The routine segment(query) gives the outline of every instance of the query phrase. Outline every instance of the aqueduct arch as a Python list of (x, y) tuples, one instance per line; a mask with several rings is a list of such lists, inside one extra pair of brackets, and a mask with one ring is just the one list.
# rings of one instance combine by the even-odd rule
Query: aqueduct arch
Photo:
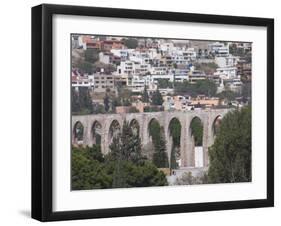
[(172, 143), (169, 132), (169, 126), (172, 120), (175, 118), (179, 121), (181, 126), (180, 139), (180, 155), (183, 168), (184, 167), (195, 167), (195, 155), (191, 145), (193, 141), (190, 132), (190, 125), (193, 118), (198, 117), (201, 121), (203, 125), (203, 135), (202, 139), (203, 157), (203, 167), (208, 166), (208, 148), (214, 143), (214, 125), (217, 121), (215, 120), (221, 119), (230, 110), (226, 109), (210, 109), (206, 110), (183, 111), (165, 112), (167, 111), (159, 112), (136, 113), (120, 114), (107, 114), (85, 115), (78, 115), (72, 116), (72, 129), (73, 133), (72, 140), (72, 145), (77, 145), (77, 135), (74, 134), (74, 130), (77, 126), (78, 121), (83, 125), (83, 139), (79, 141), (80, 145), (91, 145), (98, 141), (93, 136), (93, 134), (99, 134), (101, 137), (101, 149), (104, 154), (109, 152), (109, 146), (113, 137), (122, 127), (124, 121), (128, 121), (129, 125), (137, 129), (143, 146), (147, 145), (150, 141), (149, 129), (149, 124), (153, 120), (157, 120), (159, 124), (164, 130), (169, 161), (171, 159)]
[(99, 121), (95, 121), (92, 125), (91, 132), (92, 136), (92, 140), (93, 140), (92, 144), (96, 144), (101, 145), (102, 135), (102, 126), (100, 122)]
[(188, 130), (188, 135), (190, 138), (189, 149), (192, 155), (192, 159), (194, 159), (194, 163), (193, 163), (195, 167), (203, 167), (203, 157), (204, 153), (203, 146), (203, 136), (204, 126), (203, 122), (201, 118), (197, 116), (194, 116), (190, 122)]
[(219, 114), (218, 117), (217, 115), (213, 121), (212, 126), (212, 134), (214, 138), (217, 134), (218, 133), (222, 118), (221, 114), (220, 116)]
[(73, 128), (72, 133), (72, 142), (77, 145), (83, 144), (84, 134), (84, 128), (83, 124), (79, 121), (76, 121)]
[(182, 159), (184, 155), (181, 154), (181, 141), (182, 133), (181, 135), (182, 126), (180, 121), (177, 117), (173, 117), (169, 122), (168, 129), (168, 136), (166, 139), (168, 140), (170, 151), (169, 159), (169, 163), (170, 167), (174, 169), (182, 166), (183, 159)]
[(140, 133), (140, 127), (139, 123), (136, 119), (132, 119), (129, 123), (129, 125), (132, 129), (134, 134), (137, 135), (141, 134)]

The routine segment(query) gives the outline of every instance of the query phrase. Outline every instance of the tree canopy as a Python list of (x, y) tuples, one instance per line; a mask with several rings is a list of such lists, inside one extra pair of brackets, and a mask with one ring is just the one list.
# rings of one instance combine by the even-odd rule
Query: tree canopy
[(152, 120), (149, 125), (149, 135), (150, 135), (152, 139), (153, 149), (153, 163), (159, 168), (166, 168), (169, 166), (168, 161), (168, 159), (166, 147), (166, 142), (164, 133), (163, 128), (161, 128), (159, 123), (155, 120)]
[(126, 47), (127, 45), (127, 48), (131, 49), (135, 49), (138, 45), (138, 40), (134, 38), (126, 38), (128, 39), (123, 39), (123, 41), (125, 45)]
[(144, 90), (142, 94), (142, 101), (145, 103), (149, 103), (149, 96), (147, 91), (147, 87), (145, 85)]
[(94, 63), (99, 60), (99, 50), (95, 49), (93, 49), (89, 48), (85, 50), (84, 55), (85, 61), (89, 62), (90, 63)]
[(198, 81), (195, 83), (191, 83), (187, 81), (181, 82), (175, 82), (174, 84), (175, 88), (175, 92), (178, 94), (183, 95), (187, 94), (193, 97), (195, 97), (199, 95), (205, 95), (209, 97), (215, 96), (216, 95), (217, 87), (215, 83), (213, 81), (209, 80), (201, 80), (203, 81)]
[(173, 83), (168, 80), (170, 79), (157, 79), (159, 89), (160, 88), (173, 88)]
[(152, 104), (155, 105), (162, 105), (163, 103), (163, 99), (161, 94), (159, 90), (157, 89), (152, 95)]
[(140, 139), (139, 134), (135, 133), (134, 133), (132, 128), (127, 121), (124, 121), (121, 133), (113, 138), (113, 142), (110, 146), (111, 151), (109, 155), (111, 159), (115, 161), (122, 160), (131, 161), (136, 164), (142, 163), (144, 159), (144, 155), (143, 157), (141, 153), (142, 148)]
[(245, 107), (239, 110), (235, 110), (228, 113), (224, 117), (221, 122), (220, 129), (216, 137), (215, 141), (213, 145), (209, 150), (210, 164), (208, 175), (209, 182), (214, 183), (223, 183), (246, 182), (251, 181), (251, 112), (251, 107)]
[(72, 96), (71, 100), (72, 104), (71, 103), (72, 113), (75, 114), (89, 114), (93, 113), (93, 106), (92, 101), (89, 90), (87, 87), (79, 87), (78, 91), (74, 89), (73, 87), (71, 91)]
[(163, 186), (168, 184), (166, 178), (165, 174), (157, 169), (156, 165), (146, 159), (141, 153), (141, 148), (140, 139), (136, 133), (132, 133), (134, 132), (127, 122), (125, 122), (119, 135), (113, 137), (112, 143), (110, 146), (111, 152), (104, 156), (101, 152), (100, 145), (93, 145), (93, 147), (72, 147), (72, 190), (78, 190), (104, 188), (145, 187), (148, 186)]

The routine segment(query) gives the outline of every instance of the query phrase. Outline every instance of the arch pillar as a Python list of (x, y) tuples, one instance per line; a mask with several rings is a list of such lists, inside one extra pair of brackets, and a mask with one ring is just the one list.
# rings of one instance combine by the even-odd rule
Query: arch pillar
[(185, 167), (194, 167), (195, 165), (195, 154), (194, 147), (195, 149), (194, 139), (191, 135), (190, 130), (188, 127), (188, 135), (185, 137), (187, 137), (186, 148), (186, 160), (184, 166)]
[(181, 129), (180, 146), (180, 151), (181, 167), (187, 167), (188, 165), (188, 157), (189, 159), (188, 152), (188, 138), (187, 133), (188, 135), (187, 125), (187, 121), (184, 117), (184, 119), (180, 119)]
[(204, 119), (203, 126), (203, 138), (202, 142), (203, 150), (203, 167), (207, 167), (209, 164), (209, 159), (208, 152), (210, 137), (210, 119), (209, 115)]
[(168, 160), (168, 164), (170, 168), (171, 165), (171, 160), (172, 146), (173, 142), (172, 140), (172, 136), (170, 136), (169, 131), (169, 126), (164, 126), (167, 128), (164, 128), (165, 132), (164, 135), (165, 133), (166, 145), (166, 149)]
[(149, 119), (147, 116), (148, 115), (143, 115), (142, 120), (142, 122), (140, 124), (140, 135), (143, 145), (147, 145), (149, 142), (149, 131), (148, 133), (149, 128), (148, 128), (150, 120)]
[(92, 144), (91, 128), (91, 125), (88, 123), (87, 122), (84, 126), (84, 131), (83, 144), (84, 148), (86, 146), (91, 146)]

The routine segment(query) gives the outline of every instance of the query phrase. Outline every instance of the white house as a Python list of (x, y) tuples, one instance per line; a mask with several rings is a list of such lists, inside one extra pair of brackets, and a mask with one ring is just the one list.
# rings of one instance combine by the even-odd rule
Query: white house
[(216, 56), (215, 59), (215, 63), (220, 67), (232, 67), (236, 66), (237, 62), (238, 64), (239, 57), (234, 57), (236, 56), (228, 55), (230, 56), (222, 57)]
[(209, 44), (209, 48), (210, 52), (211, 52), (217, 56), (223, 57), (227, 57), (229, 54), (229, 45), (225, 46), (224, 43), (217, 42)]
[(232, 79), (237, 78), (237, 68), (235, 67), (219, 67), (221, 68), (217, 68), (215, 73), (213, 74), (215, 75), (220, 77), (220, 78), (224, 80), (228, 79)]
[(135, 66), (134, 62), (128, 60), (126, 61), (121, 61), (119, 66), (117, 66), (117, 74), (135, 75), (133, 74), (135, 74)]

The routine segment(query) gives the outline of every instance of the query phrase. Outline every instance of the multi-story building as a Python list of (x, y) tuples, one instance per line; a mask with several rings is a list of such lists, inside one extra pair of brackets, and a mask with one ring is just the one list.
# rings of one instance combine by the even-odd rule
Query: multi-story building
[(134, 62), (127, 60), (125, 61), (121, 61), (119, 66), (117, 66), (117, 74), (119, 74), (134, 75), (135, 73), (135, 66)]
[(174, 110), (178, 111), (182, 111), (191, 110), (192, 106), (189, 105), (190, 99), (190, 97), (180, 96), (172, 96), (166, 95), (168, 96), (164, 96), (163, 99), (164, 100), (163, 105), (165, 111), (174, 111)]
[(189, 81), (189, 74), (190, 70), (187, 68), (178, 68), (173, 70), (174, 77), (174, 81), (176, 82), (180, 82)]
[(135, 74), (140, 75), (145, 75), (149, 73), (150, 68), (150, 64), (146, 63), (135, 62), (134, 65), (135, 63)]
[(203, 71), (197, 70), (191, 70), (189, 73), (189, 82), (191, 83), (195, 83), (199, 81), (206, 80), (206, 75)]
[(237, 93), (241, 93), (242, 91), (242, 87), (243, 83), (241, 82), (240, 78), (237, 78), (226, 82), (226, 85), (228, 88), (230, 90)]
[(112, 64), (119, 65), (121, 61), (121, 58), (118, 56), (117, 56), (110, 52), (100, 52), (99, 55), (99, 61), (105, 64)]
[(129, 58), (130, 53), (134, 51), (133, 49), (111, 49), (110, 51), (116, 56), (120, 57), (121, 61), (125, 61), (130, 59)]
[(242, 59), (240, 60), (239, 61), (237, 65), (237, 74), (239, 74), (243, 80), (244, 81), (251, 81), (252, 73), (252, 64), (249, 62), (246, 61)]
[(112, 92), (116, 92), (115, 81), (115, 80), (113, 75), (101, 74), (95, 74), (94, 77), (94, 92), (100, 93), (104, 93), (110, 90)]
[(239, 57), (234, 57), (236, 56), (228, 55), (230, 56), (222, 57), (215, 57), (215, 63), (220, 67), (232, 67), (236, 66), (239, 60)]
[(209, 44), (209, 48), (210, 52), (214, 54), (215, 56), (222, 57), (227, 57), (229, 54), (229, 48), (228, 44), (226, 47), (224, 43), (216, 42), (214, 43)]
[(93, 75), (83, 74), (83, 75), (78, 72), (79, 71), (74, 70), (73, 69), (71, 78), (72, 86), (73, 88), (74, 86), (76, 90), (80, 87), (94, 88), (94, 77)]
[(127, 86), (132, 92), (136, 93), (140, 93), (144, 91), (145, 87), (146, 87), (148, 93), (152, 93), (156, 91), (157, 89), (157, 83), (153, 81), (150, 76), (146, 76), (134, 75), (128, 80)]
[(149, 71), (151, 75), (165, 75), (169, 73), (169, 71), (168, 67), (164, 66), (152, 66)]
[(214, 75), (218, 76), (222, 79), (224, 80), (237, 78), (237, 68), (235, 67), (220, 67), (222, 68), (217, 68), (215, 73), (214, 74)]
[(124, 43), (123, 41), (117, 40), (104, 40), (103, 42), (102, 40), (101, 46), (101, 50), (106, 52), (110, 52), (113, 49), (121, 49), (125, 48)]

